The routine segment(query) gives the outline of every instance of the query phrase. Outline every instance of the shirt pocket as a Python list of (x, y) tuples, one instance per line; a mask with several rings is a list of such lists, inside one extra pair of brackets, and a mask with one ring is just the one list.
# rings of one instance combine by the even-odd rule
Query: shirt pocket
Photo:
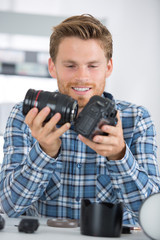
[(98, 174), (97, 176), (96, 193), (96, 200), (99, 202), (109, 202), (116, 203), (116, 195), (113, 188), (111, 180), (109, 175), (105, 174)]
[(46, 200), (48, 201), (53, 200), (58, 198), (60, 194), (61, 184), (61, 178), (60, 174), (61, 176), (60, 172), (54, 172), (52, 176), (47, 187), (44, 192), (40, 199), (42, 200)]

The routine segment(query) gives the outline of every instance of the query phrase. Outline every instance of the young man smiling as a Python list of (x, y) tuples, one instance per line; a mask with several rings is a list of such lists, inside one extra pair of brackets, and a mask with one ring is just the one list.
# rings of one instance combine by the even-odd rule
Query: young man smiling
[[(31, 109), (25, 118), (22, 113), (22, 103), (16, 105), (13, 109), (7, 123), (4, 148), (4, 158), (0, 178), (0, 196), (3, 209), (9, 216), (16, 217), (24, 213), (28, 215), (36, 215), (52, 217), (78, 219), (80, 215), (80, 204), (82, 198), (87, 198), (92, 201), (117, 203), (122, 201), (124, 205), (123, 224), (138, 224), (138, 213), (142, 202), (150, 195), (159, 191), (160, 180), (156, 156), (155, 129), (149, 114), (145, 108), (130, 103), (115, 100), (116, 105), (118, 122), (116, 126), (103, 125), (101, 129), (107, 136), (98, 135), (93, 137), (92, 141), (76, 133), (69, 122), (57, 128), (57, 124), (61, 117), (60, 113), (56, 113), (45, 125), (44, 121), (51, 109), (47, 106), (39, 112), (37, 108)], [(112, 38), (109, 30), (95, 18), (89, 15), (82, 15), (68, 18), (55, 27), (50, 39), (50, 58), (48, 63), (50, 75), (57, 80), (59, 92), (66, 94), (77, 100), (80, 112), (92, 96), (97, 95), (114, 99), (111, 94), (104, 92), (106, 78), (110, 76), (113, 68), (112, 57)]]

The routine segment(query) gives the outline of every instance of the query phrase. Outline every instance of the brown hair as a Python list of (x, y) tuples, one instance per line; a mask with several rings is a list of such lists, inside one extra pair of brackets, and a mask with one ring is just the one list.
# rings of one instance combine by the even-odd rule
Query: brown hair
[(50, 38), (50, 55), (52, 59), (53, 62), (55, 62), (58, 51), (59, 44), (60, 44), (62, 40), (66, 37), (77, 37), (84, 40), (92, 39), (96, 39), (100, 41), (101, 45), (104, 50), (107, 61), (111, 59), (112, 57), (112, 38), (111, 34), (105, 26), (97, 19), (92, 16), (87, 14), (88, 15), (83, 15), (73, 16), (68, 18), (63, 21), (58, 25), (54, 27), (53, 28), (53, 32)]

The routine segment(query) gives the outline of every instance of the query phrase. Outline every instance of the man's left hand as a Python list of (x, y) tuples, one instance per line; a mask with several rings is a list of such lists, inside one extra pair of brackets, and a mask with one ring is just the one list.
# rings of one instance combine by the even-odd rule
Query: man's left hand
[(87, 145), (99, 154), (108, 158), (108, 160), (119, 160), (123, 158), (125, 154), (126, 146), (123, 135), (123, 132), (122, 125), (120, 117), (119, 112), (117, 112), (117, 116), (118, 122), (116, 126), (104, 125), (100, 128), (103, 132), (109, 134), (106, 136), (98, 135), (94, 136), (92, 141), (86, 138), (81, 135), (79, 135), (79, 139), (85, 144)]

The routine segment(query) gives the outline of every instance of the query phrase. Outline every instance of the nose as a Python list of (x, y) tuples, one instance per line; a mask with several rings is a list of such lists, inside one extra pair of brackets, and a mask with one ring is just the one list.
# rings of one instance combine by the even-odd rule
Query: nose
[(81, 80), (88, 80), (89, 78), (89, 73), (87, 67), (83, 66), (79, 66), (76, 72), (76, 79)]

